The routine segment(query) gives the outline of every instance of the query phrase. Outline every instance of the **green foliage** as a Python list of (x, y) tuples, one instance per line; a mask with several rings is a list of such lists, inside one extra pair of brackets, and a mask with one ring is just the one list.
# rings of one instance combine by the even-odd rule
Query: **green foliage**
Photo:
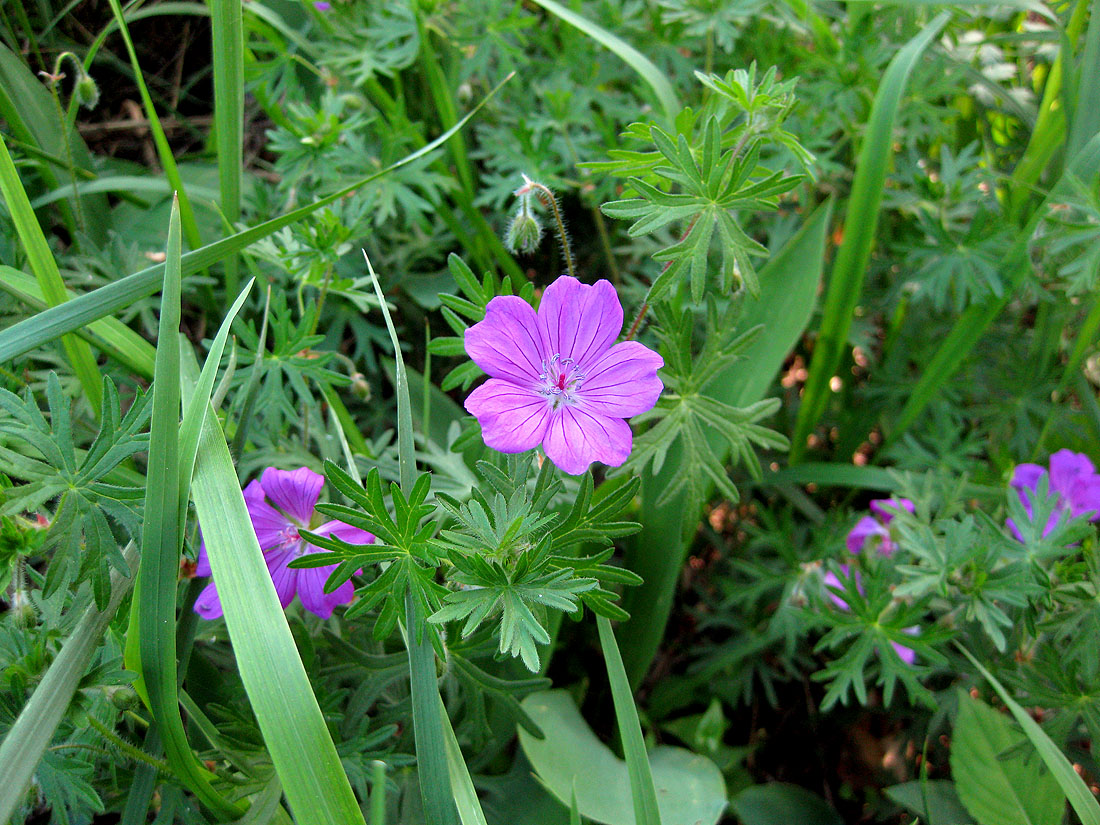
[(628, 231), (631, 238), (653, 233), (674, 222), (687, 227), (681, 239), (652, 256), (666, 265), (650, 287), (648, 301), (657, 301), (682, 280), (689, 281), (693, 302), (701, 303), (706, 289), (711, 247), (716, 233), (721, 255), (719, 290), (725, 294), (744, 283), (754, 296), (760, 291), (751, 256), (765, 255), (767, 250), (743, 231), (736, 217), (738, 211), (776, 209), (779, 196), (797, 186), (804, 176), (769, 170), (761, 164), (761, 153), (775, 144), (788, 148), (805, 164), (813, 159), (781, 125), (794, 103), (794, 79), (778, 83), (774, 67), (757, 80), (755, 63), (749, 71), (733, 70), (725, 77), (696, 75), (715, 94), (698, 114), (687, 108), (677, 116), (675, 133), (635, 122), (623, 137), (655, 146), (655, 151), (612, 151), (610, 162), (585, 164), (587, 168), (624, 176), (640, 197), (605, 203), (601, 210), (610, 217), (635, 220)]
[[(7, 390), (0, 390), (0, 404), (7, 416), (0, 418), (0, 432), (30, 448), (31, 452), (19, 455), (9, 472), (27, 482), (7, 494), (3, 509), (8, 516), (39, 508), (61, 497), (39, 552), (52, 554), (44, 585), (45, 596), (75, 581), (90, 581), (97, 605), (104, 608), (109, 597), (109, 573), (124, 568), (115, 530), (134, 536), (139, 533), (141, 488), (122, 482), (115, 470), (135, 453), (146, 448), (148, 437), (141, 432), (149, 417), (147, 398), (138, 394), (123, 415), (115, 384), (106, 377), (103, 382), (103, 403), (100, 411), (101, 429), (86, 449), (77, 449), (80, 431), (73, 426), (70, 401), (63, 396), (59, 379), (51, 372), (47, 385), (48, 421), (33, 397), (21, 399)], [(0, 447), (6, 454), (15, 456), (9, 447)]]
[(721, 315), (713, 302), (707, 306), (702, 349), (696, 354), (693, 348), (696, 320), (692, 313), (685, 311), (677, 316), (670, 310), (659, 309), (660, 329), (666, 366), (662, 374), (666, 389), (655, 408), (635, 419), (640, 423), (658, 422), (637, 439), (633, 452), (623, 471), (644, 469), (651, 461), (653, 474), (660, 471), (673, 444), (681, 443), (680, 462), (671, 480), (658, 497), (658, 504), (666, 503), (679, 493), (686, 492), (690, 502), (700, 502), (712, 483), (724, 497), (736, 502), (740, 495), (727, 474), (723, 460), (725, 450), (715, 450), (713, 440), (722, 442), (735, 462), (744, 463), (754, 478), (760, 478), (761, 470), (755, 448), (785, 450), (789, 444), (784, 436), (757, 423), (774, 415), (780, 404), (774, 399), (760, 401), (743, 408), (737, 408), (718, 400), (704, 392), (755, 338), (758, 328), (738, 335), (734, 321), (740, 308), (732, 302)]

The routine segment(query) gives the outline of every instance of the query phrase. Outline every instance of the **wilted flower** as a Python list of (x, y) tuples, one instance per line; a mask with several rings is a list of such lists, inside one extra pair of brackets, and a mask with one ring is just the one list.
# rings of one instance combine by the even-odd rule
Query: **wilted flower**
[[(830, 570), (826, 570), (821, 578), (825, 594), (836, 607), (845, 611), (849, 610), (849, 604), (834, 590), (843, 590), (842, 584), (838, 577)], [(913, 665), (917, 659), (915, 651), (896, 642), (890, 643), (898, 655), (906, 664)], [(911, 635), (916, 635), (920, 632), (918, 626), (903, 628), (902, 632)], [(854, 580), (858, 592), (864, 593), (858, 571), (854, 575)], [(840, 568), (846, 578), (850, 575), (850, 567), (846, 564), (839, 564)]]
[(894, 516), (894, 512), (904, 509), (913, 514), (915, 508), (913, 502), (907, 499), (889, 498), (891, 499), (872, 500), (869, 505), (873, 515), (862, 517), (847, 537), (847, 548), (856, 555), (863, 550), (869, 540), (876, 542), (878, 551), (881, 555), (890, 556), (897, 549), (888, 527)]
[[(1058, 495), (1057, 503), (1043, 531), (1043, 536), (1048, 535), (1055, 527), (1062, 513), (1068, 512), (1072, 518), (1091, 512), (1090, 521), (1100, 520), (1100, 476), (1087, 456), (1067, 449), (1063, 449), (1051, 455), (1048, 469), (1036, 464), (1027, 463), (1016, 466), (1010, 485), (1016, 489), (1025, 510), (1029, 516), (1033, 516), (1033, 499), (1041, 479), (1048, 475), (1048, 493)], [(1018, 540), (1025, 541), (1012, 519), (1007, 519), (1007, 526)]]
[[(259, 480), (250, 482), (242, 493), (258, 540), (282, 607), (287, 607), (297, 593), (304, 608), (322, 618), (330, 617), (336, 605), (349, 603), (354, 595), (354, 587), (350, 581), (343, 583), (331, 593), (324, 593), (324, 584), (336, 565), (312, 568), (292, 569), (287, 565), (307, 551), (307, 545), (299, 534), (299, 529), (309, 529), (324, 481), (321, 475), (303, 467), (292, 472), (267, 468)], [(321, 536), (333, 535), (351, 544), (368, 544), (374, 542), (374, 535), (339, 521), (332, 520), (321, 525), (312, 531)], [(215, 582), (211, 582), (196, 600), (195, 609), (204, 619), (215, 619), (223, 614)], [(196, 572), (199, 577), (212, 575), (204, 544), (200, 549)]]
[(624, 419), (653, 408), (664, 386), (655, 372), (664, 365), (660, 355), (639, 343), (630, 341), (613, 344), (623, 325), (623, 310), (613, 287), (606, 279), (589, 286), (572, 277), (561, 276), (546, 289), (537, 313), (523, 300), (514, 296), (497, 296), (488, 303), (485, 318), (465, 331), (465, 349), (473, 361), (491, 377), (467, 397), (464, 407), (480, 421), (486, 445), (503, 453), (520, 453), (542, 444), (548, 458), (559, 468), (572, 475), (583, 473), (594, 460), (617, 467), (627, 459), (632, 447), (632, 431)]

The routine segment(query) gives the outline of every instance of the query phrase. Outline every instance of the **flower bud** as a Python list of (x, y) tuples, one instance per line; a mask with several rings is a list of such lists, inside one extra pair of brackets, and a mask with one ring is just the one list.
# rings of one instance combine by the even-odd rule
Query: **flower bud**
[(80, 105), (85, 108), (90, 110), (95, 108), (99, 100), (100, 94), (98, 87), (93, 78), (87, 73), (82, 71), (75, 85), (74, 93)]
[(17, 589), (13, 592), (10, 608), (17, 626), (24, 629), (29, 629), (34, 627), (37, 623), (37, 613), (26, 592), (21, 589)]
[(139, 697), (133, 688), (129, 686), (121, 686), (110, 692), (110, 699), (113, 705), (118, 709), (123, 711), (132, 710), (138, 705)]
[(542, 226), (538, 220), (524, 204), (513, 218), (505, 235), (505, 245), (513, 252), (529, 254), (535, 251), (539, 245), (542, 233)]
[(362, 373), (356, 372), (351, 377), (352, 381), (351, 386), (351, 390), (355, 396), (364, 401), (369, 401), (372, 394), (370, 384)]

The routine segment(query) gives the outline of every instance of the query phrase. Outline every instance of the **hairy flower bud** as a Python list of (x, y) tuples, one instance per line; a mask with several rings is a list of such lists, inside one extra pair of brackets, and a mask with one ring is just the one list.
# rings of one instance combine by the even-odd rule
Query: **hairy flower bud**
[(133, 688), (129, 686), (120, 686), (110, 692), (110, 702), (118, 709), (123, 711), (135, 709), (139, 702), (139, 697)]
[(92, 76), (82, 71), (75, 85), (74, 93), (80, 105), (89, 110), (94, 109), (98, 102), (100, 97), (100, 92)]
[(13, 593), (10, 608), (17, 626), (24, 629), (29, 629), (34, 627), (37, 623), (37, 613), (26, 592), (21, 589), (16, 589)]
[(524, 203), (511, 221), (505, 236), (505, 244), (511, 251), (520, 253), (529, 254), (537, 249), (541, 240), (542, 230), (541, 224)]

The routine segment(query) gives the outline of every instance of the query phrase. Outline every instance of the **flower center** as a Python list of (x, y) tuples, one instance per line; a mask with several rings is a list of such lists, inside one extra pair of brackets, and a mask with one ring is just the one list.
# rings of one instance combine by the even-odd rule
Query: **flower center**
[(561, 358), (560, 354), (556, 353), (548, 359), (543, 359), (541, 367), (539, 393), (550, 400), (552, 407), (556, 409), (563, 403), (573, 403), (575, 394), (581, 386), (586, 376), (572, 358)]

